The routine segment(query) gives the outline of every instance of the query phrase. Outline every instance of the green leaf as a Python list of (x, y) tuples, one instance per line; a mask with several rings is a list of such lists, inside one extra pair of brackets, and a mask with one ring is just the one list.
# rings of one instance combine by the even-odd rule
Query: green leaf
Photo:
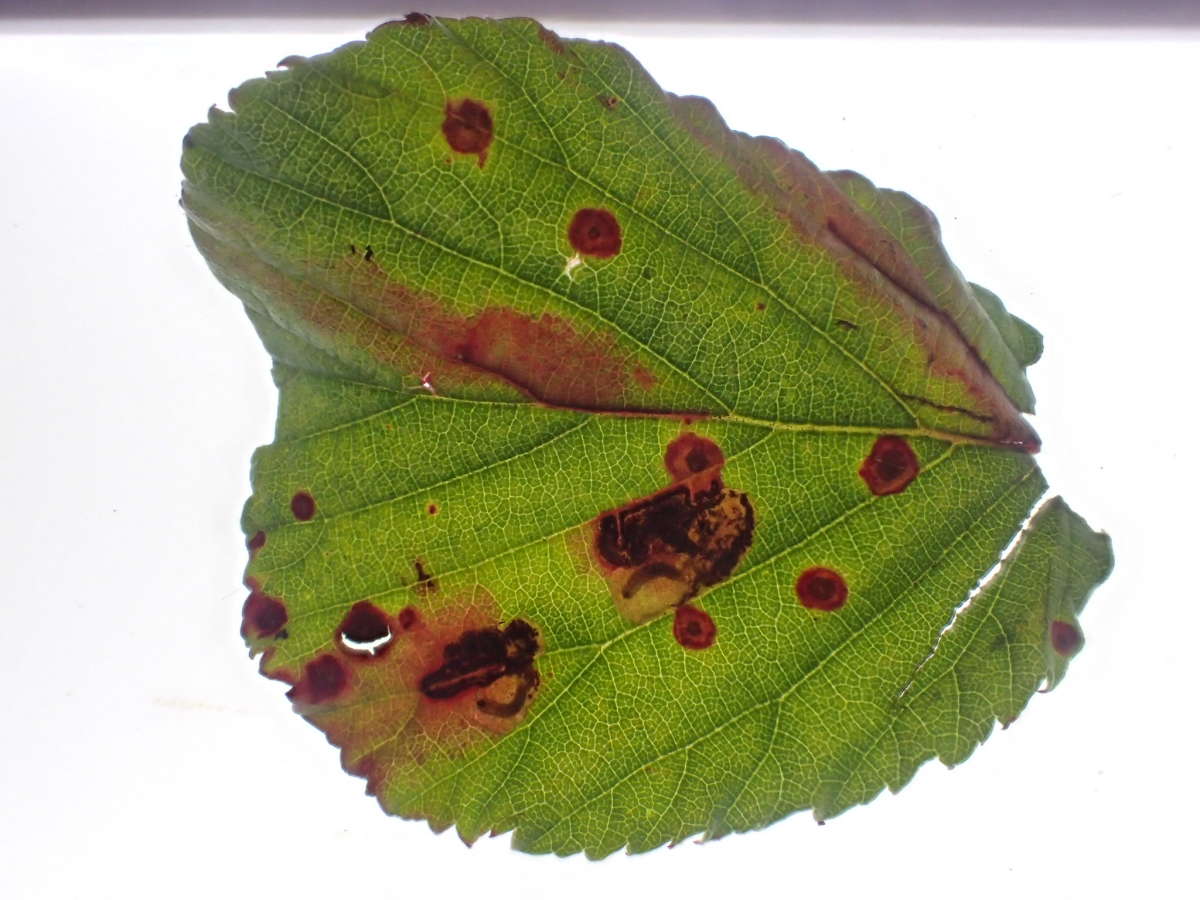
[(388, 812), (457, 828), (465, 840), (515, 829), (514, 845), (531, 852), (606, 854), (761, 827), (802, 808), (823, 819), (905, 783), (927, 758), (959, 763), (999, 721), (1011, 722), (1041, 683), (1056, 685), (1082, 640), (1077, 614), (1111, 566), (1110, 546), (1056, 498), (1037, 506), (1046, 486), (1031, 456), (1039, 440), (1020, 412), (1033, 408), (1024, 370), (1040, 353), (1040, 336), (952, 267), (928, 211), (851, 173), (825, 174), (777, 141), (730, 132), (708, 101), (667, 95), (616, 45), (561, 40), (529, 20), (439, 20), (415, 14), (358, 42), (243, 84), (185, 138), (183, 200), (195, 241), (219, 280), (241, 299), (273, 360), (280, 401), (275, 443), (256, 451), (243, 523), (250, 549), (243, 634), (267, 675), (289, 682), (295, 709), (328, 735)]

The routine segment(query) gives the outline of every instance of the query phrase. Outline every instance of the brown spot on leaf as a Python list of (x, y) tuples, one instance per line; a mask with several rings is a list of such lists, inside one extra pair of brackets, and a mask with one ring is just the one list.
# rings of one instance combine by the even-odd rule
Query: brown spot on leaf
[(326, 703), (338, 697), (347, 686), (348, 680), (345, 669), (337, 658), (329, 654), (324, 654), (306, 664), (301, 681), (287, 692), (287, 697), (297, 704), (313, 705)]
[(708, 613), (688, 603), (684, 603), (676, 608), (673, 629), (674, 636), (677, 642), (686, 649), (701, 650), (711, 647), (716, 640), (716, 627)]
[(540, 39), (552, 52), (561, 55), (565, 52), (565, 48), (560, 37), (554, 32), (540, 25), (538, 25), (538, 35)]
[(919, 463), (916, 455), (905, 439), (897, 436), (884, 436), (877, 439), (860, 469), (859, 474), (874, 495), (888, 495), (902, 492), (919, 473)]
[(848, 594), (848, 588), (842, 576), (834, 570), (822, 567), (813, 567), (804, 571), (797, 580), (795, 589), (800, 602), (806, 608), (821, 611), (831, 612), (839, 609), (845, 604)]
[(439, 511), (439, 506), (435, 503), (430, 503), (427, 507), (427, 511), (428, 515), (433, 516), (437, 515)]
[(383, 655), (390, 646), (392, 635), (387, 616), (377, 607), (365, 600), (354, 604), (343, 619), (335, 635), (335, 641), (350, 655), (360, 657), (378, 657)]
[(568, 227), (568, 238), (572, 247), (579, 253), (600, 258), (608, 258), (616, 255), (621, 250), (622, 238), (620, 226), (612, 213), (605, 209), (583, 208), (575, 213)]
[(414, 11), (407, 14), (401, 22), (401, 24), (412, 26), (427, 26), (430, 22), (430, 17), (423, 13)]
[(302, 521), (306, 521), (310, 520), (315, 516), (316, 506), (315, 500), (311, 494), (305, 491), (299, 491), (292, 497), (290, 505), (292, 513), (297, 520)]
[(601, 95), (599, 99), (603, 106), (609, 109), (615, 109), (620, 104), (620, 100), (618, 97), (611, 95)]
[(415, 587), (422, 593), (433, 592), (437, 590), (437, 584), (429, 570), (426, 569), (421, 560), (417, 559), (414, 563), (417, 579)]
[(1055, 651), (1061, 656), (1071, 656), (1078, 652), (1082, 644), (1083, 639), (1078, 627), (1068, 622), (1060, 620), (1054, 620), (1050, 627), (1050, 640)]
[(243, 607), (243, 622), (241, 631), (242, 637), (260, 639), (279, 635), (288, 619), (286, 608), (281, 601), (262, 592), (253, 586), (251, 591)]
[(594, 522), (594, 551), (621, 615), (634, 622), (645, 621), (698, 595), (701, 591), (728, 578), (751, 544), (755, 522), (753, 508), (747, 495), (723, 485), (720, 470), (725, 458), (716, 444), (709, 439), (687, 433), (670, 444), (664, 459), (674, 485), (599, 516)]
[(478, 156), (479, 166), (483, 166), (489, 148), (493, 138), (493, 121), (489, 109), (480, 101), (466, 98), (457, 102), (451, 101), (447, 102), (442, 127), (442, 132), (451, 149), (462, 154), (474, 154)]

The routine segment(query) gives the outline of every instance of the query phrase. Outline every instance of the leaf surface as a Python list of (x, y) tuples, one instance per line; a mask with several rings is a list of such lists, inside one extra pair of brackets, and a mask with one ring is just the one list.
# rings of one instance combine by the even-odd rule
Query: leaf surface
[[(614, 45), (562, 40), (529, 20), (446, 20), (413, 15), (326, 56), (285, 59), (282, 70), (242, 85), (185, 138), (183, 200), (195, 241), (219, 280), (240, 298), (272, 358), (281, 397), (275, 442), (256, 452), (243, 523), (251, 553), (243, 634), (266, 674), (287, 681), (297, 710), (326, 733), (388, 811), (475, 837), (514, 829), (521, 850), (599, 855), (760, 827), (802, 808), (824, 819), (905, 783), (924, 760), (962, 761), (998, 720), (1011, 722), (1043, 680), (1054, 685), (1083, 641), (1076, 616), (1111, 564), (1108, 544), (1056, 498), (1028, 520), (1044, 491), (1024, 369), (1040, 354), (1040, 336), (949, 263), (932, 216), (913, 200), (850, 173), (824, 173), (777, 141), (730, 132), (708, 101), (665, 95), (629, 55)], [(984, 587), (976, 589), (1021, 529), (1025, 532)]]

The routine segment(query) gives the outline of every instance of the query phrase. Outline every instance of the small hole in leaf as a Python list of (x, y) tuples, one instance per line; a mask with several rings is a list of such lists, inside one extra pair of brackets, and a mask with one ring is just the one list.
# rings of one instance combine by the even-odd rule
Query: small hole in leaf
[(344, 618), (338, 630), (338, 636), (342, 646), (349, 653), (362, 656), (379, 656), (391, 642), (392, 636), (387, 617), (383, 612), (369, 602), (361, 601), (353, 605)]

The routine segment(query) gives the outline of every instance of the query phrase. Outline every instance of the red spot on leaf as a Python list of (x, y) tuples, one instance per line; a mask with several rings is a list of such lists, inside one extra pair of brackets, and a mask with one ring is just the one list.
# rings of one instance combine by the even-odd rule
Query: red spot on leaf
[(427, 508), (427, 513), (432, 516), (437, 515), (439, 511), (439, 506), (435, 503), (430, 503)]
[(337, 658), (329, 654), (325, 654), (306, 664), (301, 681), (287, 692), (287, 696), (295, 703), (310, 705), (326, 703), (338, 697), (347, 686), (348, 680), (344, 666)]
[(579, 253), (600, 258), (608, 258), (616, 255), (621, 250), (622, 238), (620, 226), (611, 212), (603, 209), (584, 208), (577, 211), (568, 226), (568, 238), (573, 248)]
[(883, 436), (877, 439), (858, 472), (874, 495), (888, 495), (902, 492), (919, 473), (919, 463), (915, 454), (905, 439), (897, 436)]
[(711, 647), (716, 640), (716, 627), (711, 617), (704, 611), (690, 604), (686, 603), (676, 607), (673, 630), (676, 641), (687, 650), (702, 650)]
[(493, 121), (490, 111), (482, 102), (467, 98), (456, 103), (452, 101), (446, 103), (442, 131), (451, 149), (458, 153), (478, 155), (480, 167), (484, 164), (487, 152), (493, 137)]
[(305, 491), (299, 491), (291, 499), (291, 510), (295, 518), (300, 521), (306, 521), (310, 520), (314, 517), (316, 509), (316, 503), (312, 495)]
[(1062, 656), (1071, 656), (1078, 652), (1082, 644), (1083, 638), (1077, 627), (1067, 621), (1055, 620), (1050, 625), (1050, 640), (1055, 651)]
[(796, 583), (796, 592), (800, 602), (805, 608), (822, 611), (834, 611), (840, 609), (847, 601), (848, 591), (845, 581), (839, 573), (827, 568), (816, 567), (808, 569), (801, 574)]
[(260, 530), (247, 540), (247, 546), (252, 557), (266, 544), (266, 533)]
[(408, 606), (401, 610), (397, 616), (397, 624), (400, 631), (405, 632), (410, 630), (417, 626), (419, 622), (419, 615), (416, 609), (412, 606)]
[(252, 590), (243, 607), (243, 623), (241, 631), (243, 637), (251, 637), (260, 639), (277, 635), (284, 627), (289, 619), (286, 609), (281, 600), (264, 594), (252, 585)]
[(664, 460), (665, 466), (673, 481), (677, 482), (686, 480), (697, 474), (706, 473), (715, 478), (719, 477), (721, 468), (725, 461), (722, 451), (714, 441), (689, 432), (682, 435), (674, 440), (668, 445)]

